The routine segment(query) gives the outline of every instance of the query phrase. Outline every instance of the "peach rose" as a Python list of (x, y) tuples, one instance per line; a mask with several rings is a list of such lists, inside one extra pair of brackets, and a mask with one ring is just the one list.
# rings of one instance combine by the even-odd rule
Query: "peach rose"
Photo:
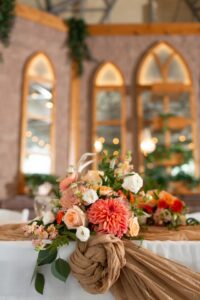
[(63, 218), (63, 220), (66, 225), (68, 229), (75, 229), (79, 227), (80, 226), (85, 226), (86, 224), (86, 214), (77, 206), (73, 206), (73, 208), (68, 209)]
[(100, 176), (100, 175), (104, 175), (101, 172), (93, 170), (89, 170), (86, 175), (82, 177), (82, 181), (83, 180), (90, 184), (91, 185), (96, 185), (98, 186), (102, 184), (102, 180)]
[(138, 218), (137, 217), (133, 217), (133, 216), (129, 219), (128, 223), (129, 231), (129, 236), (134, 237), (138, 235), (140, 228), (138, 221)]
[(174, 202), (176, 199), (176, 197), (175, 197), (169, 193), (163, 190), (163, 192), (162, 190), (159, 194), (159, 199), (161, 199), (165, 201), (169, 206), (172, 206)]
[(113, 192), (112, 188), (105, 186), (101, 186), (99, 190), (100, 195), (103, 196), (109, 196), (109, 195), (113, 194)]

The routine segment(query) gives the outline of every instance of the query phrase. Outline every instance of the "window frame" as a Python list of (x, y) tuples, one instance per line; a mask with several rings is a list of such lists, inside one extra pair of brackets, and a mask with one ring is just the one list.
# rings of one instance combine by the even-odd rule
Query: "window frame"
[[(106, 61), (102, 63), (101, 63), (96, 70), (95, 74), (93, 78), (93, 82), (92, 103), (92, 148), (93, 152), (96, 152), (94, 146), (94, 144), (97, 138), (97, 127), (100, 126), (119, 126), (120, 128), (120, 132), (121, 156), (124, 156), (126, 151), (126, 105), (125, 101), (126, 99), (125, 80), (123, 75), (121, 71), (116, 64), (115, 64), (110, 61)], [(97, 97), (96, 96), (98, 91), (118, 91), (121, 95), (121, 118), (119, 119), (101, 121), (97, 121), (96, 114), (96, 102)], [(107, 64), (112, 64), (112, 65), (116, 70), (121, 77), (122, 81), (122, 85), (102, 85), (100, 86), (96, 84), (98, 75), (99, 73)]]
[[(137, 108), (138, 128), (138, 139), (137, 148), (139, 163), (139, 168), (140, 172), (144, 172), (144, 156), (141, 152), (140, 145), (142, 139), (143, 123), (143, 109), (141, 96), (142, 92), (149, 91), (153, 93), (155, 91), (162, 91), (164, 96), (169, 98), (171, 93), (172, 95), (176, 92), (178, 93), (189, 92), (189, 100), (191, 115), (191, 121), (192, 140), (194, 144), (193, 155), (194, 153), (195, 172), (194, 176), (199, 176), (200, 171), (198, 167), (199, 165), (199, 154), (196, 147), (197, 143), (197, 134), (195, 111), (195, 103), (193, 82), (191, 72), (188, 64), (181, 53), (177, 50), (170, 44), (164, 41), (159, 41), (161, 42), (156, 43), (147, 50), (141, 60), (140, 60), (136, 75), (136, 104)], [(167, 76), (166, 72), (167, 66), (165, 66), (165, 70), (162, 70), (161, 64), (157, 62), (157, 64), (163, 77), (162, 83), (144, 84), (140, 84), (140, 78), (143, 67), (148, 56), (153, 54), (157, 47), (160, 47), (162, 44), (166, 46), (171, 49), (172, 53), (168, 62), (169, 65), (173, 57), (177, 55), (187, 71), (190, 82), (189, 84), (178, 82), (171, 82), (167, 81)]]
[[(29, 57), (25, 63), (22, 78), (23, 82), (22, 85), (22, 89), (21, 122), (20, 147), (19, 173), (19, 184), (18, 191), (21, 195), (25, 193), (25, 174), (23, 171), (23, 166), (26, 153), (26, 135), (28, 116), (27, 109), (28, 105), (27, 96), (29, 93), (29, 83), (32, 81), (43, 83), (51, 83), (52, 87), (52, 100), (53, 106), (51, 110), (50, 142), (51, 146), (51, 150), (50, 154), (51, 160), (51, 174), (55, 173), (55, 130), (56, 100), (56, 77), (55, 70), (51, 61), (47, 54), (43, 52), (38, 51)], [(38, 56), (43, 56), (46, 61), (51, 69), (51, 73), (52, 79), (48, 79), (41, 76), (33, 76), (28, 74), (30, 68), (32, 63)], [(44, 115), (42, 119), (40, 116), (39, 120), (45, 120), (47, 119)]]

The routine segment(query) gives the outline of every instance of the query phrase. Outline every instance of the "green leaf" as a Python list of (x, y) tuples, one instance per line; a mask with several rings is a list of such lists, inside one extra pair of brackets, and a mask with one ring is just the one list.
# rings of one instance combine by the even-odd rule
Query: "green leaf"
[(65, 245), (65, 244), (69, 244), (69, 240), (67, 236), (65, 235), (61, 235), (59, 236), (52, 241), (51, 247), (56, 248), (58, 248)]
[(52, 263), (51, 267), (51, 271), (54, 276), (58, 279), (64, 282), (65, 282), (69, 275), (70, 271), (70, 267), (68, 263), (64, 260), (60, 258), (58, 259)]
[(56, 259), (57, 255), (57, 248), (53, 247), (50, 247), (44, 250), (40, 250), (40, 251), (38, 255), (37, 264), (39, 266), (46, 264), (48, 264), (52, 262)]
[(36, 265), (33, 272), (31, 280), (31, 284), (36, 276), (37, 272), (37, 263)]
[(45, 283), (45, 279), (43, 274), (42, 273), (38, 273), (36, 274), (35, 283), (35, 288), (38, 293), (43, 294), (44, 287)]

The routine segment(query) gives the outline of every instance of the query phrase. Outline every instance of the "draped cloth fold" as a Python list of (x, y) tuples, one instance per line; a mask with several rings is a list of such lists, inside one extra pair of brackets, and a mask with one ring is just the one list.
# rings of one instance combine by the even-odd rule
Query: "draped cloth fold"
[(110, 235), (97, 235), (90, 238), (87, 243), (78, 242), (76, 248), (69, 261), (73, 275), (77, 278), (83, 288), (88, 292), (93, 294), (104, 293), (110, 289), (117, 300), (162, 300), (200, 300), (200, 274), (196, 273), (185, 267), (170, 260), (160, 257), (149, 250), (138, 247), (130, 241), (126, 240), (121, 240)]

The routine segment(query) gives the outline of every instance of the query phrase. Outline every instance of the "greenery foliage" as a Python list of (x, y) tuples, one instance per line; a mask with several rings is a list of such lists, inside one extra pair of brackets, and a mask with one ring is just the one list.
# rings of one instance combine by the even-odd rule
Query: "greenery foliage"
[[(51, 264), (51, 271), (54, 276), (58, 279), (62, 281), (66, 282), (70, 272), (70, 267), (67, 261), (60, 258), (57, 258), (58, 252), (58, 248), (65, 245), (65, 244), (69, 244), (69, 240), (67, 236), (72, 239), (76, 239), (77, 238), (72, 238), (71, 233), (72, 232), (67, 231), (65, 227), (65, 230), (64, 235), (59, 236), (55, 239), (50, 244), (49, 243), (45, 249), (39, 251), (36, 266), (33, 274), (32, 281), (35, 277), (35, 288), (38, 293), (43, 294), (45, 282), (45, 280), (44, 276), (40, 271), (41, 266), (48, 264)], [(58, 226), (60, 225), (55, 225)]]
[(66, 43), (69, 49), (69, 55), (70, 59), (74, 61), (76, 63), (77, 67), (77, 74), (78, 76), (82, 75), (83, 71), (83, 64), (85, 60), (92, 60), (91, 54), (87, 44), (86, 39), (89, 35), (87, 26), (84, 20), (82, 19), (71, 18), (66, 21), (66, 23), (69, 29), (68, 33), (68, 37)]
[(15, 16), (15, 12), (14, 14), (15, 9), (15, 5), (16, 1), (14, 0), (0, 0), (0, 41), (6, 48), (9, 44), (10, 38), (10, 34), (14, 24)]
[[(162, 189), (169, 189), (170, 182), (184, 182), (188, 188), (192, 189), (198, 186), (200, 182), (199, 178), (197, 178), (189, 174), (187, 174), (181, 170), (174, 176), (169, 173), (166, 166), (162, 166), (162, 162), (172, 159), (173, 155), (180, 154), (180, 162), (177, 162), (177, 166), (182, 166), (180, 165), (186, 164), (193, 159), (193, 151), (187, 148), (188, 144), (193, 141), (187, 139), (183, 142), (179, 142), (170, 145), (170, 147), (163, 144), (157, 144), (155, 151), (149, 154), (145, 158), (145, 172), (144, 176), (145, 184), (145, 190), (149, 190), (156, 186)], [(169, 113), (168, 113), (158, 115), (163, 121), (163, 126), (161, 132), (164, 136), (169, 129), (169, 121), (171, 117), (176, 117), (176, 115)], [(155, 163), (159, 161), (159, 164)]]
[(58, 179), (55, 175), (43, 174), (26, 174), (25, 177), (25, 184), (28, 189), (28, 193), (32, 196), (33, 195), (37, 192), (38, 187), (46, 182), (52, 184), (52, 192), (57, 195), (59, 190)]

